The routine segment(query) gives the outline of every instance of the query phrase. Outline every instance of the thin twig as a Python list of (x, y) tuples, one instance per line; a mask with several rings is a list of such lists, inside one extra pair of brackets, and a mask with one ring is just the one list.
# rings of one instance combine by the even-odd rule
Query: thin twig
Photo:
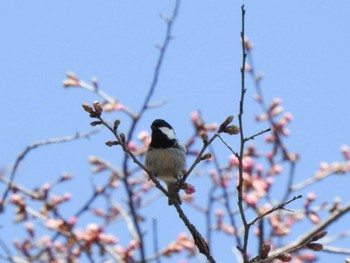
[(247, 248), (249, 233), (249, 225), (246, 218), (243, 203), (243, 181), (244, 183), (243, 174), (243, 158), (245, 142), (244, 132), (243, 128), (244, 98), (246, 90), (245, 85), (245, 75), (246, 53), (244, 40), (245, 34), (245, 26), (244, 22), (245, 18), (245, 12), (244, 5), (241, 6), (242, 26), (241, 34), (242, 50), (242, 56), (241, 79), (241, 94), (240, 98), (238, 119), (239, 123), (240, 133), (240, 149), (238, 157), (239, 163), (239, 182), (237, 187), (238, 195), (238, 205), (242, 222), (244, 228), (243, 247), (239, 248), (242, 254), (243, 262), (248, 262)]
[[(212, 150), (212, 146), (210, 150), (214, 157), (214, 163), (220, 179), (220, 183), (223, 194), (224, 206), (226, 209), (227, 214), (228, 214), (231, 226), (235, 229), (237, 229), (237, 224), (236, 226), (235, 218), (233, 212), (231, 208), (229, 194), (226, 186), (223, 185), (223, 178), (222, 171), (219, 166), (216, 156), (213, 149)], [(242, 246), (241, 241), (238, 235), (234, 235), (236, 240), (237, 245), (240, 247)], [(219, 137), (222, 141), (222, 138), (219, 134)]]
[(170, 42), (173, 38), (172, 33), (173, 26), (177, 17), (180, 6), (180, 0), (176, 0), (172, 15), (169, 19), (164, 20), (167, 25), (165, 38), (161, 47), (153, 76), (149, 90), (139, 112), (136, 117), (133, 121), (127, 135), (127, 141), (130, 141), (132, 137), (138, 121), (142, 116), (148, 107), (152, 96), (153, 96), (155, 89), (157, 85), (166, 52), (168, 48)]
[(318, 171), (314, 176), (303, 181), (295, 184), (290, 187), (292, 191), (298, 191), (316, 182), (318, 182), (324, 179), (333, 174), (336, 174), (340, 172), (338, 171), (346, 171), (347, 167), (350, 165), (350, 161), (346, 161), (346, 162), (340, 164), (334, 167), (329, 167), (331, 168), (324, 170), (326, 171)]
[(39, 147), (46, 145), (54, 144), (59, 143), (68, 142), (79, 139), (83, 138), (87, 138), (94, 134), (98, 132), (98, 130), (94, 130), (89, 132), (83, 133), (78, 133), (74, 135), (59, 138), (55, 138), (41, 141), (35, 142), (29, 145), (20, 153), (16, 159), (13, 167), (10, 174), (10, 177), (8, 185), (1, 199), (0, 204), (0, 211), (1, 213), (4, 209), (4, 208), (3, 204), (8, 194), (12, 187), (12, 182), (13, 184), (16, 174), (17, 170), (20, 164), (30, 151)]
[[(159, 78), (161, 69), (168, 46), (172, 38), (172, 31), (173, 25), (177, 17), (180, 4), (180, 0), (176, 0), (172, 15), (170, 19), (165, 20), (167, 24), (166, 33), (164, 41), (159, 54), (150, 88), (141, 108), (138, 114), (134, 117), (126, 137), (126, 142), (129, 142), (132, 138), (137, 124), (140, 119), (144, 113), (147, 109), (152, 96), (158, 83)], [(134, 205), (133, 198), (133, 194), (132, 190), (129, 186), (128, 177), (129, 177), (128, 162), (130, 155), (125, 153), (122, 167), (125, 177), (123, 181), (128, 197), (128, 201), (130, 209), (131, 214), (134, 222), (135, 227), (139, 236), (140, 242), (140, 248), (141, 260), (144, 262), (146, 258), (145, 255), (145, 251), (142, 233), (140, 228), (138, 216), (136, 213), (136, 209)], [(133, 161), (135, 162), (136, 157)]]
[(203, 145), (196, 158), (190, 167), (187, 171), (185, 175), (181, 178), (180, 183), (180, 185), (183, 184), (194, 169), (202, 159), (202, 157), (204, 153), (209, 146), (216, 138), (217, 137), (219, 137), (219, 133), (217, 131), (207, 142), (203, 142)]
[[(116, 99), (110, 96), (104, 91), (95, 87), (96, 86), (87, 83), (87, 82), (79, 80), (79, 85), (82, 89), (83, 88), (88, 91), (95, 93), (110, 104), (113, 105), (117, 103), (120, 103)], [(120, 110), (124, 112), (132, 118), (136, 118), (136, 114), (132, 112), (133, 111), (128, 108), (124, 104)]]
[(271, 209), (260, 215), (250, 222), (248, 223), (250, 226), (254, 224), (258, 221), (262, 219), (264, 217), (276, 211), (281, 209), (285, 209), (284, 207), (290, 203), (296, 200), (301, 198), (302, 196), (303, 195), (298, 195), (287, 201), (280, 203), (279, 204), (275, 206)]
[(348, 248), (342, 248), (330, 246), (324, 246), (322, 250), (324, 252), (332, 253), (337, 254), (343, 254), (350, 255), (350, 249)]
[(259, 136), (267, 132), (271, 131), (271, 128), (266, 128), (268, 129), (265, 129), (255, 134), (245, 138), (244, 140), (247, 141), (256, 139), (254, 138), (258, 136)]
[[(157, 254), (159, 250), (158, 233), (157, 219), (155, 218), (153, 218), (152, 221), (153, 238), (154, 252), (155, 256)], [(159, 257), (156, 258), (156, 263), (160, 263), (161, 261)]]

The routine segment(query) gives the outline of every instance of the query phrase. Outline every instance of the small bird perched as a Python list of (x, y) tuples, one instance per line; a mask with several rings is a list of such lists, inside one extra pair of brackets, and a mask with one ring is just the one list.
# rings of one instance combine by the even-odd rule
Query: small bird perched
[(176, 136), (172, 126), (162, 119), (155, 119), (151, 125), (152, 133), (151, 142), (145, 156), (145, 166), (152, 174), (152, 175), (165, 182), (167, 186), (169, 197), (168, 204), (173, 205), (175, 200), (178, 204), (182, 204), (176, 184), (185, 167), (186, 149), (176, 138)]

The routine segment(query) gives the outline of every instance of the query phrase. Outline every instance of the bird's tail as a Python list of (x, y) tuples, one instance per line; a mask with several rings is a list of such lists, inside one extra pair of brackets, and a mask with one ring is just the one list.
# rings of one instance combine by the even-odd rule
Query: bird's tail
[(182, 202), (179, 194), (179, 190), (175, 182), (169, 182), (168, 184), (167, 182), (168, 195), (169, 193), (168, 200), (168, 204), (171, 205), (173, 205), (175, 201), (176, 202), (180, 205), (182, 204)]

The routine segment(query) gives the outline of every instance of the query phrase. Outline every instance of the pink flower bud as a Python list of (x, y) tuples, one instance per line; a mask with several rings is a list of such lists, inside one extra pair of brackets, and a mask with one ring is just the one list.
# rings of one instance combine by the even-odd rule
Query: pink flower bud
[(321, 221), (319, 216), (314, 212), (310, 212), (308, 215), (309, 220), (313, 223), (315, 224), (319, 224), (320, 222)]
[(185, 189), (185, 193), (189, 195), (193, 194), (195, 191), (195, 187), (193, 185), (189, 184), (185, 184), (186, 188)]
[(72, 226), (76, 224), (78, 219), (77, 218), (76, 216), (72, 216), (68, 221), (68, 224)]
[(94, 101), (93, 106), (97, 115), (100, 115), (101, 114), (103, 110), (99, 102), (100, 101)]
[(252, 50), (254, 46), (250, 41), (248, 37), (244, 37), (244, 45), (247, 52), (251, 51)]

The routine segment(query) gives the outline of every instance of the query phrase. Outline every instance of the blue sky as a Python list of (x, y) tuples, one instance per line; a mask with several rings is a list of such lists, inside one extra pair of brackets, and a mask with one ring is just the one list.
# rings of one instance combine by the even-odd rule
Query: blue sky
[[(138, 132), (147, 129), (152, 120), (159, 117), (169, 120), (175, 128), (179, 139), (186, 140), (192, 127), (189, 118), (191, 112), (200, 109), (205, 119), (211, 122), (219, 122), (231, 114), (237, 115), (238, 110), (241, 56), (240, 43), (241, 16), (240, 7), (244, 2), (246, 10), (246, 33), (255, 46), (253, 51), (256, 70), (264, 76), (262, 84), (267, 100), (280, 97), (286, 110), (292, 112), (294, 119), (290, 126), (291, 136), (287, 142), (291, 150), (301, 154), (301, 161), (297, 168), (297, 179), (301, 180), (311, 176), (318, 167), (320, 161), (342, 160), (339, 149), (342, 144), (349, 144), (350, 121), (349, 106), (350, 92), (348, 79), (350, 64), (350, 29), (348, 12), (350, 5), (349, 1), (203, 1), (182, 1), (178, 18), (174, 27), (175, 39), (171, 42), (153, 99), (154, 103), (165, 99), (168, 103), (164, 107), (147, 112), (137, 128)], [(26, 145), (38, 140), (68, 135), (91, 129), (89, 125), (90, 120), (80, 107), (83, 102), (93, 102), (97, 97), (77, 89), (64, 90), (62, 86), (66, 71), (73, 71), (82, 79), (88, 81), (93, 77), (97, 77), (101, 88), (137, 112), (150, 84), (158, 53), (155, 45), (162, 43), (166, 27), (159, 14), (171, 15), (173, 1), (150, 0), (146, 2), (136, 1), (33, 1), (1, 1), (0, 6), (0, 59), (2, 128), (0, 134), (0, 165), (4, 168), (9, 168), (18, 154)], [(90, 176), (87, 157), (93, 154), (113, 161), (116, 150), (108, 149), (102, 144), (112, 136), (105, 131), (88, 141), (78, 141), (64, 145), (47, 146), (32, 153), (21, 165), (17, 181), (32, 186), (48, 181), (52, 181), (63, 171), (73, 172), (77, 177), (73, 192), (82, 184), (89, 190), (89, 181), (83, 183), (79, 178), (85, 179)], [(320, 190), (319, 198), (330, 201), (334, 195), (340, 195), (346, 203), (349, 192), (339, 186), (349, 183), (346, 175), (304, 191)], [(253, 101), (254, 89), (251, 81), (247, 78), (246, 114), (247, 132), (254, 133), (262, 127), (253, 122), (253, 118), (260, 110)], [(327, 256), (319, 262), (328, 262), (329, 258), (342, 260), (343, 257)], [(338, 227), (333, 228), (334, 233), (345, 227), (343, 218)], [(229, 253), (220, 261), (229, 262)], [(7, 229), (0, 229), (2, 235), (7, 233)], [(12, 215), (9, 211), (6, 215), (9, 221)], [(109, 116), (111, 120), (122, 115)], [(176, 230), (183, 228), (179, 223)], [(339, 243), (345, 247), (346, 242)]]

